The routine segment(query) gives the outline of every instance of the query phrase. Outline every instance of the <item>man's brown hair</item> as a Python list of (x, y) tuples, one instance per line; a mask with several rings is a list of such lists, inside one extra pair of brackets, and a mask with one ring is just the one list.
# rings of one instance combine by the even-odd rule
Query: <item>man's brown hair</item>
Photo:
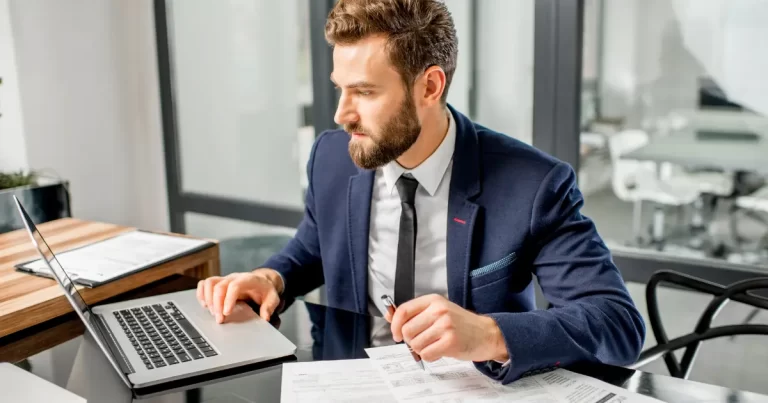
[(446, 74), (446, 84), (441, 100), (445, 104), (449, 87), (456, 67), (458, 47), (458, 42), (452, 17), (443, 2), (438, 0), (339, 0), (330, 13), (325, 28), (325, 38), (332, 46), (338, 44), (352, 44), (370, 35), (381, 34), (387, 36), (387, 48), (390, 60), (405, 82), (406, 88), (410, 90), (416, 77), (430, 67), (434, 65), (441, 67)]

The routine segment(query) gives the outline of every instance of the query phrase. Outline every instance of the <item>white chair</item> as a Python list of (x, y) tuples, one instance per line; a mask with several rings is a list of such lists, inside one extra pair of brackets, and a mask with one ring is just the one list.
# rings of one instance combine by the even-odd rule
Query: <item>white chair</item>
[(608, 144), (613, 166), (612, 188), (617, 197), (621, 200), (634, 203), (633, 220), (633, 231), (638, 241), (642, 239), (641, 229), (642, 223), (642, 202), (648, 201), (656, 204), (651, 234), (651, 242), (660, 244), (664, 239), (664, 230), (665, 206), (679, 207), (693, 203), (700, 195), (698, 188), (689, 181), (672, 178), (665, 180), (659, 178), (655, 163), (651, 162), (629, 160), (622, 158), (626, 154), (646, 145), (649, 139), (647, 133), (641, 130), (627, 130), (613, 134), (609, 138)]
[(768, 213), (768, 185), (748, 195), (737, 197), (735, 203), (739, 208), (755, 211), (758, 211)]
[[(738, 227), (738, 221), (741, 216), (746, 216), (768, 228), (768, 219), (759, 213), (768, 213), (768, 186), (765, 186), (747, 195), (736, 197), (730, 215), (731, 235), (733, 240), (739, 249), (742, 249), (742, 244), (746, 239), (739, 234)], [(768, 253), (768, 231), (758, 243), (758, 253)]]

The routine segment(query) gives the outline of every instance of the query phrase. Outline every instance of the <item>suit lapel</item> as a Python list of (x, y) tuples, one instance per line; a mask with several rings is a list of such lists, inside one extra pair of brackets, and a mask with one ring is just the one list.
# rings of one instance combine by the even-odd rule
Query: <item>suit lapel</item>
[(456, 123), (456, 139), (449, 195), (447, 233), (447, 254), (446, 259), (448, 280), (448, 294), (451, 301), (467, 308), (468, 284), (475, 222), (479, 211), (479, 206), (471, 200), (481, 192), (480, 174), (480, 152), (477, 135), (471, 120), (456, 111), (449, 105), (449, 109), (453, 115)]
[(348, 203), (348, 232), (347, 230), (350, 258), (350, 265), (353, 282), (353, 294), (355, 298), (357, 311), (362, 313), (367, 312), (366, 308), (367, 304), (368, 247), (372, 190), (375, 171), (361, 171), (359, 174), (350, 178), (349, 182), (347, 199)]

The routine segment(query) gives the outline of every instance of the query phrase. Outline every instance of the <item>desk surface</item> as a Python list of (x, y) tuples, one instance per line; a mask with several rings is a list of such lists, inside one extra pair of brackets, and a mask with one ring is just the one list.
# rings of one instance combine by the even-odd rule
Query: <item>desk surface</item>
[[(58, 317), (72, 311), (71, 306), (62, 293), (57, 283), (53, 280), (16, 271), (14, 264), (39, 258), (39, 254), (31, 242), (26, 230), (19, 230), (0, 235), (0, 338)], [(190, 274), (198, 278), (204, 278), (219, 273), (219, 252), (218, 243), (211, 247), (193, 254), (150, 268), (126, 277), (94, 288), (79, 287), (84, 298), (89, 303), (95, 303), (170, 276), (174, 274)], [(135, 229), (127, 227), (104, 223), (90, 222), (73, 219), (61, 219), (39, 225), (38, 228), (54, 252), (58, 253), (112, 237)]]
[(652, 137), (647, 145), (625, 155), (621, 158), (646, 161), (667, 162), (691, 168), (712, 168), (736, 171), (746, 171), (762, 173), (768, 173), (768, 165), (765, 161), (768, 151), (768, 138), (762, 138), (756, 141), (730, 140), (702, 140), (697, 138), (695, 130), (689, 129), (684, 129), (665, 136)]
[[(362, 348), (366, 347), (369, 333), (361, 333), (360, 329), (369, 329), (370, 317), (296, 300), (282, 313), (273, 320), (273, 324), (298, 347), (295, 359), (306, 361), (367, 358)], [(175, 384), (171, 390), (160, 390), (136, 400), (142, 402), (280, 402), (281, 364), (264, 368), (252, 367), (242, 370), (209, 376), (196, 380), (194, 384)], [(593, 364), (568, 368), (634, 392), (654, 397), (666, 402), (768, 402), (767, 396), (617, 367)], [(90, 337), (78, 337), (78, 345), (74, 346), (70, 343), (51, 349), (52, 361), (66, 366), (56, 383), (92, 401), (127, 402), (134, 401), (130, 391), (124, 386)], [(33, 364), (32, 372), (47, 373), (47, 369), (41, 367), (36, 369)], [(77, 349), (74, 359), (68, 349)], [(69, 356), (69, 362), (59, 358)]]

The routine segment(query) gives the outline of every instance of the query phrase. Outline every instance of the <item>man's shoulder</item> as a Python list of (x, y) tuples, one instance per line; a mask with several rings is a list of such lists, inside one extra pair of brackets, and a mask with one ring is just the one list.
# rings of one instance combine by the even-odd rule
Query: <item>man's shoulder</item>
[(475, 130), (477, 134), (481, 162), (483, 167), (514, 171), (515, 176), (519, 176), (521, 172), (536, 173), (540, 176), (545, 175), (555, 167), (564, 163), (560, 160), (538, 149), (533, 146), (511, 136), (498, 132), (475, 123)]

